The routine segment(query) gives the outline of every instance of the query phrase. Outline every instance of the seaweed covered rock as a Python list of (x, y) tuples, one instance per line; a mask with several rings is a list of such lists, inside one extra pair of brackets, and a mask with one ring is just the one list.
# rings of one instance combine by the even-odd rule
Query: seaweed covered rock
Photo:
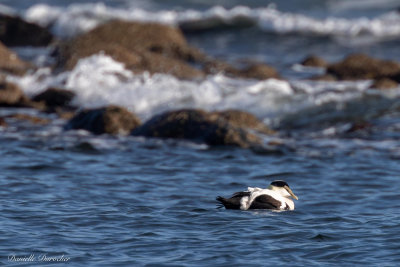
[(47, 29), (33, 23), (27, 22), (20, 18), (21, 17), (7, 15), (5, 14), (0, 14), (0, 41), (4, 43), (7, 46), (46, 46), (50, 44), (53, 40), (53, 36)]
[(391, 89), (396, 88), (400, 85), (397, 82), (389, 78), (381, 78), (376, 80), (375, 80), (373, 84), (372, 84), (370, 88), (383, 89)]
[(264, 80), (272, 78), (279, 79), (281, 78), (279, 74), (276, 69), (266, 64), (260, 63), (252, 63), (247, 66), (243, 68), (237, 68), (232, 65), (222, 61), (216, 60), (210, 60), (205, 62), (204, 67), (205, 72), (209, 74), (213, 74), (221, 72), (228, 76), (233, 77), (246, 78), (253, 79)]
[(72, 100), (75, 96), (75, 93), (71, 91), (62, 89), (54, 88), (48, 88), (48, 89), (41, 93), (33, 97), (32, 100), (38, 102), (44, 102), (47, 107), (53, 109), (59, 107), (64, 108), (69, 106)]
[(193, 67), (190, 62), (198, 61), (204, 57), (198, 50), (189, 46), (180, 30), (170, 26), (153, 23), (144, 23), (120, 21), (117, 20), (106, 23), (63, 44), (59, 48), (59, 65), (65, 68), (69, 69), (73, 68), (79, 59), (93, 55), (102, 52), (125, 64), (126, 67), (134, 72), (139, 73), (145, 71), (152, 73), (168, 73), (180, 78), (188, 79), (204, 76), (203, 72)]
[(207, 112), (202, 110), (192, 109), (181, 109), (183, 110), (169, 111), (155, 116), (141, 126), (135, 129), (131, 134), (138, 136), (166, 138), (183, 139), (191, 140), (195, 142), (205, 143), (212, 146), (220, 146), (225, 145), (246, 148), (261, 145), (262, 141), (260, 137), (252, 133), (248, 130), (249, 124), (243, 124), (228, 117), (233, 113)]
[(309, 67), (313, 67), (326, 68), (328, 65), (328, 63), (322, 58), (315, 55), (311, 55), (307, 57), (301, 62), (301, 65)]
[(181, 79), (185, 79), (204, 78), (206, 74), (213, 74), (222, 72), (229, 76), (235, 77), (259, 79), (279, 78), (278, 72), (273, 68), (265, 64), (257, 63), (250, 64), (244, 68), (238, 68), (225, 62), (214, 59), (202, 53), (197, 49), (189, 45), (179, 28), (153, 23), (133, 22), (114, 20), (101, 25), (96, 28), (73, 39), (60, 44), (57, 51), (58, 63), (58, 67), (66, 69), (72, 69), (80, 59), (90, 56), (94, 54), (103, 53), (110, 56), (115, 60), (124, 63), (126, 68), (136, 73), (141, 73), (148, 70), (151, 74), (158, 73), (166, 73)]
[(343, 60), (339, 62), (329, 65), (327, 69), (327, 73), (335, 76), (340, 80), (351, 80), (368, 79), (372, 79), (389, 78), (400, 74), (400, 64), (394, 61), (377, 59), (368, 56), (363, 54), (352, 54), (347, 57)]
[(252, 64), (243, 69), (238, 70), (234, 76), (245, 78), (248, 78), (262, 80), (273, 78), (278, 79), (280, 79), (280, 76), (276, 69), (268, 65), (260, 63), (255, 63), (257, 64)]
[(22, 61), (15, 53), (10, 50), (0, 42), (0, 71), (7, 73), (9, 73), (19, 75), (25, 73), (29, 66), (30, 65), (26, 62)]
[(268, 135), (274, 134), (275, 132), (268, 127), (254, 115), (248, 112), (239, 110), (230, 109), (228, 110), (211, 113), (219, 117), (224, 119), (234, 126), (239, 127), (251, 129), (260, 133)]
[(95, 134), (105, 134), (103, 133), (112, 134), (128, 134), (136, 127), (141, 123), (139, 119), (133, 114), (126, 109), (122, 107), (116, 106), (108, 106), (95, 109), (90, 109), (84, 110), (75, 115), (67, 124), (65, 127), (66, 130), (75, 129), (83, 129), (91, 132)]

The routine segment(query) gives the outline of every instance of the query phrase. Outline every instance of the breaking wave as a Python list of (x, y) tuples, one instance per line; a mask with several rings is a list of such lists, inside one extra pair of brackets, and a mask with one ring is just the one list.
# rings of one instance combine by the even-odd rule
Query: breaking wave
[(204, 81), (183, 81), (166, 74), (157, 74), (151, 75), (147, 73), (136, 75), (125, 69), (124, 65), (103, 54), (97, 54), (79, 61), (73, 70), (55, 75), (51, 73), (50, 69), (42, 68), (36, 72), (22, 77), (8, 78), (20, 86), (26, 94), (31, 96), (37, 94), (50, 87), (64, 88), (75, 92), (77, 96), (75, 102), (77, 106), (90, 108), (113, 104), (124, 106), (145, 120), (156, 114), (168, 110), (183, 108), (199, 108), (207, 110), (239, 109), (251, 112), (272, 126), (287, 125), (291, 127), (300, 127), (306, 125), (339, 120), (349, 118), (359, 118), (375, 116), (390, 109), (391, 105), (399, 98), (400, 91), (395, 89), (385, 91), (369, 90), (370, 81), (343, 82), (286, 81), (271, 79), (262, 81), (230, 78), (220, 74), (208, 76)]
[(56, 35), (63, 37), (69, 37), (92, 29), (99, 24), (112, 19), (119, 19), (135, 21), (155, 22), (179, 26), (186, 31), (206, 31), (229, 27), (234, 28), (254, 26), (264, 32), (280, 34), (292, 33), (344, 37), (362, 37), (369, 36), (379, 39), (396, 38), (400, 37), (400, 14), (394, 11), (372, 18), (363, 17), (357, 18), (344, 18), (338, 17), (314, 18), (306, 15), (279, 11), (272, 6), (261, 8), (251, 8), (244, 6), (237, 6), (229, 10), (220, 6), (216, 6), (204, 11), (189, 10), (179, 11), (149, 11), (139, 8), (132, 8), (124, 9), (109, 7), (101, 3), (96, 4), (73, 4), (65, 8), (51, 6), (42, 4), (34, 5), (25, 12), (25, 19), (51, 28)]

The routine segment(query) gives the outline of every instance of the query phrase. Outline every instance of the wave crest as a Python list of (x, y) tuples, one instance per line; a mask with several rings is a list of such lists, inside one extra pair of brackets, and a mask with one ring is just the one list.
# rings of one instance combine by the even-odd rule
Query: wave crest
[(302, 14), (282, 12), (272, 7), (260, 8), (251, 8), (243, 6), (238, 6), (231, 9), (226, 9), (220, 6), (216, 6), (204, 11), (187, 10), (181, 11), (147, 11), (139, 8), (123, 9), (108, 7), (100, 2), (96, 4), (74, 4), (64, 8), (50, 6), (42, 4), (35, 5), (28, 9), (25, 15), (26, 19), (44, 26), (50, 26), (55, 34), (64, 37), (70, 37), (94, 28), (99, 24), (112, 19), (118, 19), (135, 21), (154, 22), (179, 26), (186, 31), (207, 31), (221, 28), (257, 27), (262, 31), (270, 33), (285, 34), (290, 33), (324, 35), (330, 36), (345, 37), (371, 36), (377, 38), (389, 38), (400, 37), (400, 15), (396, 12), (390, 12), (374, 18), (368, 18), (364, 17), (351, 19), (335, 17), (327, 17), (323, 19), (317, 19)]

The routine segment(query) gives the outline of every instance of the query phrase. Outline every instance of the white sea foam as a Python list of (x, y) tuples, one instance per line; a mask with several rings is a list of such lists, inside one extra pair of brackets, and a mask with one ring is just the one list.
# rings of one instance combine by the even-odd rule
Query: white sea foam
[[(263, 119), (267, 123), (272, 124), (279, 123), (282, 118), (288, 115), (294, 114), (308, 120), (308, 115), (316, 116), (350, 106), (346, 104), (359, 101), (361, 106), (366, 105), (374, 99), (395, 99), (400, 95), (399, 90), (380, 92), (373, 91), (369, 92), (370, 81), (346, 82), (330, 82), (294, 81), (290, 82), (272, 79), (261, 81), (229, 78), (221, 74), (211, 75), (202, 81), (183, 81), (166, 74), (159, 74), (151, 75), (147, 73), (136, 75), (125, 69), (124, 65), (103, 54), (99, 54), (80, 60), (73, 70), (54, 75), (49, 69), (43, 68), (34, 73), (19, 77), (8, 77), (14, 82), (19, 84), (25, 93), (32, 96), (52, 86), (59, 87), (74, 91), (77, 95), (75, 104), (82, 107), (97, 107), (112, 104), (124, 106), (137, 114), (144, 120), (160, 112), (181, 108), (201, 108), (207, 110), (240, 109), (248, 111)], [(365, 98), (364, 102), (358, 99)]]
[(34, 5), (25, 12), (25, 18), (29, 21), (37, 23), (43, 26), (50, 26), (55, 34), (62, 37), (69, 37), (91, 30), (100, 24), (113, 19), (118, 19), (134, 21), (155, 22), (172, 25), (177, 23), (178, 13), (173, 11), (152, 12), (141, 9), (132, 8), (130, 9), (121, 9), (109, 7), (102, 3), (97, 3), (93, 4), (73, 4), (65, 8), (54, 7), (43, 4)]
[(368, 18), (364, 17), (351, 19), (336, 17), (329, 17), (322, 19), (313, 18), (302, 14), (282, 12), (272, 7), (262, 8), (251, 8), (243, 6), (239, 6), (229, 9), (218, 6), (213, 7), (205, 11), (186, 10), (182, 11), (172, 11), (166, 10), (153, 12), (138, 8), (121, 9), (109, 7), (101, 3), (95, 4), (74, 4), (64, 8), (50, 6), (42, 4), (34, 5), (26, 11), (25, 18), (45, 26), (51, 25), (54, 32), (59, 36), (68, 37), (87, 31), (110, 19), (119, 19), (135, 21), (148, 21), (174, 25), (180, 25), (188, 29), (209, 29), (226, 25), (235, 27), (245, 24), (252, 24), (267, 32), (327, 35), (342, 37), (360, 37), (371, 36), (375, 38), (391, 38), (400, 36), (400, 15), (394, 11), (375, 18)]
[(240, 108), (256, 112), (256, 106), (267, 105), (269, 111), (278, 108), (282, 99), (292, 95), (292, 90), (288, 82), (271, 79), (264, 81), (259, 81), (228, 78), (223, 75), (213, 75), (202, 81), (183, 81), (169, 75), (163, 74), (150, 75), (146, 73), (139, 75), (135, 75), (125, 69), (123, 64), (115, 61), (106, 55), (99, 54), (80, 60), (72, 71), (64, 72), (54, 76), (49, 69), (43, 68), (32, 74), (21, 77), (9, 78), (14, 82), (18, 83), (28, 95), (32, 96), (52, 86), (61, 87), (77, 92), (76, 104), (85, 107), (96, 107), (111, 104), (116, 104), (124, 106), (137, 113), (142, 117), (146, 118), (159, 112), (171, 109), (189, 107), (213, 109)]

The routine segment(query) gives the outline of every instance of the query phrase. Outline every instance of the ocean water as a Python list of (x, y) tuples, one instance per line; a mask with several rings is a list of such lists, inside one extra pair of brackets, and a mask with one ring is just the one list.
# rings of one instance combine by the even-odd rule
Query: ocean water
[[(227, 147), (214, 148), (186, 141), (151, 139), (126, 136), (94, 136), (84, 131), (63, 131), (65, 122), (51, 114), (43, 114), (27, 109), (0, 109), (0, 118), (19, 112), (51, 119), (47, 126), (33, 125), (8, 118), (9, 127), (0, 129), (0, 264), (15, 266), (38, 266), (58, 260), (72, 266), (293, 266), (398, 266), (400, 259), (400, 119), (399, 88), (383, 91), (370, 89), (371, 81), (321, 82), (306, 80), (310, 75), (322, 73), (321, 69), (303, 68), (297, 65), (308, 54), (317, 54), (329, 61), (339, 60), (351, 52), (363, 52), (376, 57), (400, 61), (400, 16), (397, 10), (400, 4), (394, 0), (376, 1), (279, 1), (102, 1), (39, 1), (5, 0), (0, 3), (0, 12), (16, 14), (47, 27), (59, 37), (66, 38), (86, 31), (112, 18), (157, 22), (180, 26), (184, 29), (189, 43), (214, 56), (239, 65), (248, 60), (257, 60), (275, 66), (286, 80), (259, 81), (230, 78), (220, 74), (212, 75), (201, 81), (182, 81), (165, 74), (133, 75), (121, 64), (102, 54), (83, 59), (72, 71), (54, 73), (46, 66), (50, 60), (51, 48), (13, 47), (21, 57), (32, 60), (41, 68), (22, 77), (7, 76), (8, 80), (17, 83), (30, 97), (52, 86), (63, 86), (77, 93), (74, 104), (80, 107), (95, 107), (112, 104), (125, 106), (144, 120), (160, 112), (178, 108), (193, 107), (207, 110), (240, 109), (250, 111), (279, 132), (265, 140), (284, 144), (276, 149), (257, 151)], [(218, 208), (215, 198), (245, 189), (249, 186), (266, 187), (274, 179), (285, 179), (299, 198), (294, 211), (286, 212), (258, 211), (234, 211)], [(351, 131), (354, 124), (366, 121), (371, 126), (357, 131)]]

